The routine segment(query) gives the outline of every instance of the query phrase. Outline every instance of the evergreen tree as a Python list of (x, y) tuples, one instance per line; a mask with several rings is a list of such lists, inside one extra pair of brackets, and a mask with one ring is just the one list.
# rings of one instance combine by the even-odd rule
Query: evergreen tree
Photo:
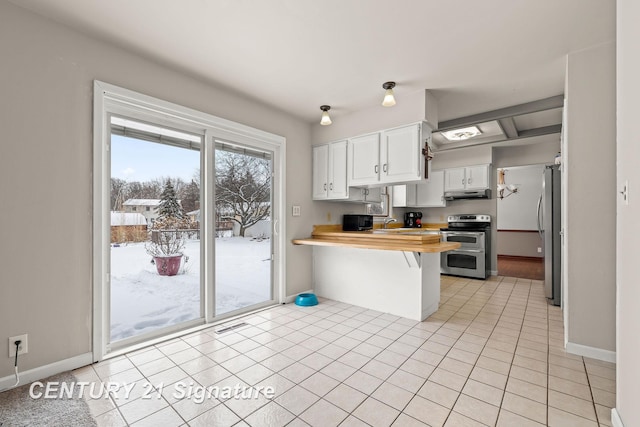
[(161, 201), (158, 207), (158, 211), (159, 215), (158, 219), (170, 219), (168, 218), (183, 219), (184, 217), (182, 208), (178, 202), (176, 194), (173, 186), (170, 179), (167, 179), (165, 186), (161, 195)]

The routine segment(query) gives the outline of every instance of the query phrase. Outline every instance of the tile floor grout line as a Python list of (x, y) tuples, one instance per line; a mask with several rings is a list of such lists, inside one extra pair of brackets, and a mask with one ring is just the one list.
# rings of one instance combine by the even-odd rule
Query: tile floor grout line
[[(354, 413), (357, 409), (359, 407), (368, 399), (365, 398), (364, 400), (349, 413), (345, 419), (346, 420), (349, 416), (353, 416), (355, 417), (359, 419), (361, 419), (354, 415), (353, 415), (353, 411)], [(417, 391), (416, 393), (413, 393), (413, 395), (411, 399), (405, 405), (402, 410), (399, 411), (399, 413), (394, 420), (394, 421), (402, 414), (404, 410), (408, 405), (413, 398), (417, 395)], [(376, 354), (380, 354), (383, 351), (387, 349), (389, 346), (395, 342), (398, 342), (398, 339), (403, 336), (409, 331), (407, 331), (394, 340), (388, 345), (379, 352)], [(373, 394), (382, 384), (381, 385), (375, 388), (372, 392), (367, 395), (367, 398), (370, 398), (369, 397), (380, 402), (379, 400), (374, 397), (373, 398)], [(446, 321), (445, 321), (433, 332), (431, 333), (431, 337), (432, 336), (438, 332), (446, 323)], [(453, 295), (455, 295), (460, 292), (466, 288), (471, 285), (473, 285), (473, 283), (469, 282), (457, 292)], [(361, 372), (368, 375), (371, 375), (366, 372), (362, 371), (361, 368), (358, 368), (354, 374), (350, 375), (347, 379), (351, 377), (357, 372)], [(465, 305), (466, 305), (466, 302), (455, 312), (451, 316), (450, 315), (448, 320), (452, 317)], [(473, 295), (474, 295), (481, 289), (477, 289), (472, 295), (467, 298), (467, 301), (471, 299)], [(327, 394), (332, 390), (339, 386), (340, 384), (344, 384), (344, 381), (342, 381), (330, 390)], [(501, 282), (498, 282), (498, 284), (494, 290), (491, 295), (493, 295), (498, 288), (499, 288), (499, 283)], [(394, 370), (394, 371), (389, 377), (399, 370), (401, 370), (399, 367)], [(483, 308), (487, 305), (490, 298), (488, 298), (484, 305), (483, 303)], [(422, 385), (423, 387), (425, 382), (427, 382), (430, 375), (424, 381), (424, 382)], [(449, 351), (446, 352), (441, 361), (445, 358)], [(397, 319), (390, 323), (391, 324), (396, 323), (398, 319)], [(474, 318), (478, 316), (480, 314), (481, 310), (479, 310), (477, 315)], [(417, 347), (412, 354), (414, 354), (417, 350), (417, 349), (421, 347)], [(370, 358), (370, 361), (375, 359), (375, 355), (374, 357)], [(455, 344), (453, 344), (450, 348), (449, 350), (451, 350)], [(324, 399), (324, 397), (323, 396), (319, 396), (320, 399)], [(309, 390), (307, 391), (309, 391), (315, 395), (316, 394)], [(395, 410), (397, 409), (394, 407), (390, 407)], [(452, 412), (454, 410), (452, 409), (448, 412)], [(345, 336), (348, 334), (344, 334), (341, 336)], [(441, 362), (435, 367), (437, 368)], [(383, 383), (387, 381), (385, 380), (383, 380)], [(386, 403), (382, 402), (380, 403), (382, 403), (386, 405)], [(380, 315), (376, 317), (380, 317), (382, 315)], [(354, 349), (352, 349), (348, 351), (352, 351)], [(379, 379), (381, 378), (376, 377), (375, 378)], [(296, 384), (299, 385), (301, 385), (301, 383)], [(347, 384), (345, 384), (345, 385), (351, 387)], [(410, 356), (406, 358), (409, 359), (410, 357)], [(468, 325), (466, 329), (465, 327), (465, 331), (468, 327)], [(428, 341), (428, 339), (424, 341)], [(390, 350), (388, 351), (392, 351), (394, 350)], [(381, 362), (379, 363), (383, 363), (385, 362)], [(331, 402), (328, 403), (332, 404)], [(302, 386), (303, 388), (305, 387), (303, 386)], [(389, 326), (388, 324), (387, 327)], [(363, 365), (364, 366), (367, 364)], [(462, 393), (461, 391), (460, 394)], [(298, 418), (300, 417), (295, 417)], [(365, 420), (360, 420), (363, 421)]]
[[(526, 313), (528, 308), (531, 291), (531, 283), (527, 284), (529, 288), (527, 295), (524, 311), (518, 334), (518, 338), (516, 341), (514, 351), (509, 365), (509, 369), (506, 375), (506, 381), (499, 407), (498, 417), (496, 420), (496, 425), (500, 417), (500, 413), (503, 409), (503, 405), (505, 396), (507, 392), (507, 387), (509, 382), (511, 370), (514, 365), (513, 363), (515, 359), (517, 348), (520, 338), (526, 317)], [(513, 286), (512, 293), (516, 286), (518, 286), (517, 281)], [(524, 417), (522, 418), (531, 419), (520, 414), (515, 414)], [(507, 408), (503, 410), (508, 411)]]
[[(316, 400), (297, 415), (293, 413), (274, 399), (270, 399), (265, 403), (244, 417), (239, 416), (231, 407), (227, 406), (228, 400), (217, 402), (240, 419), (237, 423), (242, 423), (250, 416), (273, 402), (293, 418), (288, 423), (305, 420), (300, 416), (322, 401), (343, 412), (347, 415), (341, 420), (340, 424), (348, 422), (351, 417), (360, 420), (354, 413), (365, 401), (370, 399), (388, 406), (398, 413), (391, 422), (398, 422), (399, 417), (404, 416), (422, 422), (427, 422), (415, 418), (404, 412), (408, 406), (419, 393), (432, 376), (436, 369), (439, 369), (446, 358), (450, 358), (461, 363), (468, 363), (449, 356), (458, 343), (475, 344), (475, 338), (470, 341), (461, 339), (462, 336), (468, 333), (472, 336), (485, 339), (482, 345), (477, 344), (480, 349), (476, 354), (477, 346), (471, 353), (475, 355), (474, 363), (470, 363), (471, 369), (464, 381), (451, 408), (444, 407), (448, 412), (444, 422), (448, 421), (454, 412), (454, 408), (470, 379), (472, 371), (478, 366), (478, 362), (487, 348), (494, 348), (498, 351), (503, 348), (502, 343), (510, 345), (510, 339), (503, 341), (499, 339), (491, 341), (493, 335), (497, 333), (504, 334), (504, 338), (515, 337), (515, 347), (511, 355), (505, 385), (502, 394), (495, 423), (499, 421), (506, 392), (506, 388), (513, 368), (515, 359), (520, 343), (526, 341), (536, 342), (538, 338), (530, 340), (525, 337), (525, 333), (538, 335), (535, 330), (527, 330), (531, 327), (545, 332), (547, 344), (546, 359), (546, 386), (547, 402), (546, 421), (549, 422), (549, 394), (551, 390), (549, 386), (551, 360), (554, 355), (551, 340), (558, 337), (551, 337), (552, 330), (551, 319), (556, 317), (548, 305), (544, 305), (546, 327), (542, 329), (537, 327), (538, 317), (542, 308), (542, 304), (538, 302), (539, 292), (534, 286), (539, 285), (530, 280), (524, 281), (504, 281), (505, 277), (498, 277), (498, 280), (492, 280), (481, 282), (469, 280), (465, 282), (457, 280), (440, 284), (445, 298), (440, 306), (442, 318), (436, 316), (433, 320), (434, 330), (416, 328), (422, 322), (414, 322), (409, 325), (401, 322), (402, 319), (397, 316), (391, 320), (382, 318), (386, 313), (378, 312), (368, 320), (356, 319), (356, 317), (370, 310), (353, 310), (354, 306), (338, 303), (328, 304), (326, 308), (308, 314), (315, 315), (314, 322), (320, 319), (329, 321), (333, 315), (337, 315), (346, 321), (351, 319), (361, 323), (354, 327), (355, 321), (348, 325), (349, 330), (331, 331), (339, 338), (345, 337), (353, 340), (344, 342), (348, 347), (338, 346), (342, 352), (339, 357), (335, 357), (336, 353), (330, 356), (320, 352), (316, 346), (308, 346), (301, 344), (307, 340), (299, 341), (297, 336), (293, 342), (294, 336), (288, 336), (314, 325), (304, 319), (306, 316), (300, 316), (297, 308), (288, 308), (282, 313), (278, 312), (279, 306), (271, 308), (272, 313), (276, 313), (275, 317), (263, 317), (258, 313), (249, 313), (242, 318), (246, 319), (255, 315), (265, 320), (255, 324), (249, 323), (245, 329), (257, 328), (246, 336), (241, 333), (245, 328), (239, 328), (230, 332), (227, 336), (233, 338), (223, 341), (218, 341), (217, 336), (203, 343), (192, 344), (185, 339), (193, 334), (176, 338), (177, 342), (182, 342), (186, 344), (187, 348), (168, 354), (154, 345), (149, 348), (158, 350), (163, 355), (158, 358), (141, 364), (134, 363), (129, 354), (123, 354), (123, 360), (128, 360), (142, 377), (135, 382), (149, 381), (150, 377), (177, 367), (190, 379), (198, 383), (192, 376), (211, 368), (220, 367), (231, 376), (237, 377), (237, 373), (243, 370), (237, 365), (232, 371), (222, 364), (243, 355), (251, 361), (250, 366), (261, 366), (271, 371), (270, 375), (253, 385), (248, 385), (252, 388), (278, 374), (292, 384), (292, 388), (298, 386), (312, 394)], [(372, 375), (362, 369), (368, 364), (374, 360), (390, 367), (390, 374), (383, 379), (375, 375), (376, 380), (382, 382), (371, 391), (364, 393), (363, 401), (350, 411), (346, 411), (338, 404), (326, 399), (327, 395), (341, 385), (351, 387), (346, 381), (357, 373)], [(414, 374), (411, 370), (401, 368), (424, 345), (429, 342), (435, 343), (446, 347), (435, 349), (445, 354), (433, 353), (441, 358), (437, 363), (433, 368), (426, 378)], [(347, 364), (354, 372), (341, 381), (320, 371), (348, 354), (354, 354), (366, 359), (366, 363), (357, 368)], [(408, 392), (410, 397), (401, 409), (396, 408), (372, 395), (385, 384), (392, 385)], [(175, 362), (171, 356), (194, 348), (199, 356), (186, 360), (189, 361), (204, 357), (212, 362), (213, 366), (191, 373), (183, 370), (180, 363)], [(303, 357), (289, 358), (292, 363), (283, 368), (273, 369), (264, 364), (265, 360), (278, 355), (285, 357), (288, 349), (302, 347), (301, 353), (308, 353)], [(319, 389), (312, 391), (301, 384), (316, 374), (322, 374), (335, 381), (335, 385), (325, 392)], [(388, 382), (389, 378), (400, 371), (416, 377), (416, 382), (421, 384), (415, 392)], [(283, 370), (295, 364), (299, 364), (309, 369), (312, 373), (300, 380), (290, 381), (288, 377), (281, 374)], [(163, 358), (170, 362), (170, 367), (148, 375), (142, 373), (141, 366)], [(600, 423), (600, 418), (597, 412), (594, 391), (588, 371), (585, 358), (580, 358), (587, 380), (593, 409), (596, 415), (596, 423)], [(160, 395), (161, 399), (168, 405), (138, 420), (134, 424), (165, 410), (168, 406), (180, 419), (189, 424), (183, 415), (175, 409), (173, 405), (178, 402), (170, 403), (168, 397)], [(302, 360), (312, 355), (322, 355), (329, 361), (319, 369), (301, 362)], [(263, 349), (270, 349), (274, 353), (260, 361), (244, 354), (254, 349)], [(230, 349), (238, 353), (219, 363), (210, 356), (214, 353), (224, 349)], [(196, 346), (214, 341), (220, 343), (224, 346), (206, 354)], [(266, 345), (277, 340), (281, 340), (292, 345), (284, 349), (277, 351)], [(112, 406), (125, 424), (130, 425), (125, 419), (120, 407), (139, 399), (119, 405), (110, 400)], [(255, 346), (251, 350), (243, 351), (235, 349), (234, 344), (250, 343)], [(265, 343), (252, 339), (263, 333), (270, 333), (272, 339)], [(290, 330), (285, 329), (274, 335), (271, 330), (288, 325), (294, 320), (298, 321), (295, 327), (291, 326)], [(353, 349), (365, 343), (376, 349), (374, 356), (365, 346), (360, 350), (367, 353), (361, 353)], [(389, 347), (397, 343), (409, 346), (414, 350), (400, 348), (396, 349), (389, 349)], [(375, 344), (367, 343), (369, 339), (378, 336), (383, 337), (386, 341), (379, 341)], [(385, 351), (392, 352), (391, 358), (375, 359)], [(496, 353), (485, 357), (496, 361), (503, 361), (503, 359), (496, 359), (500, 354)], [(317, 332), (319, 334), (329, 330), (340, 323), (333, 321), (334, 325)], [(378, 323), (370, 323), (377, 319), (382, 319), (386, 323), (383, 327)], [(270, 321), (269, 328), (263, 329), (259, 325)], [(472, 331), (468, 331), (476, 326), (481, 335), (477, 335)], [(214, 409), (214, 407), (192, 418), (192, 420)], [(398, 355), (398, 360), (402, 357), (402, 364), (394, 360), (394, 355)], [(433, 339), (436, 335), (443, 338), (442, 342)], [(378, 335), (381, 331), (388, 330), (388, 335)], [(356, 331), (360, 331), (362, 335), (349, 335)], [(608, 379), (605, 371), (599, 372), (603, 374), (602, 378)], [(559, 410), (575, 416), (580, 416), (570, 412), (559, 409)], [(495, 342), (496, 346), (487, 347), (490, 342)], [(459, 357), (469, 360), (464, 354), (460, 353)], [(499, 307), (499, 313), (493, 313), (494, 309)], [(278, 318), (282, 321), (289, 320), (282, 323), (274, 320)], [(417, 340), (423, 341), (420, 345), (416, 346)], [(93, 373), (97, 375), (95, 368), (91, 365)], [(517, 331), (517, 335), (511, 335), (511, 331)], [(157, 393), (160, 389), (154, 385), (154, 389)], [(421, 332), (414, 336), (411, 332), (417, 333), (417, 329)], [(511, 327), (519, 324), (518, 330)], [(374, 328), (380, 328), (375, 332), (370, 332)], [(496, 406), (483, 400), (478, 399), (482, 402)], [(491, 306), (491, 312), (484, 311)], [(426, 399), (431, 403), (441, 405), (428, 399)], [(258, 334), (253, 334), (258, 330), (263, 331)], [(456, 337), (454, 341), (452, 338), (454, 331)], [(519, 319), (518, 323), (513, 324), (515, 319)], [(369, 324), (371, 328), (362, 328)], [(310, 337), (316, 336), (312, 331)], [(493, 386), (480, 381), (489, 387)], [(459, 351), (469, 351), (460, 348)], [(525, 292), (524, 286), (529, 287)], [(183, 357), (190, 357), (186, 353)], [(369, 335), (363, 339), (364, 334)], [(423, 337), (428, 334), (428, 339)], [(467, 293), (472, 289), (473, 293)], [(519, 317), (513, 317), (514, 313)], [(394, 329), (392, 325), (398, 325)], [(554, 325), (554, 333), (557, 325)], [(447, 368), (445, 372), (451, 372)], [(500, 372), (488, 369), (492, 372)], [(568, 382), (574, 382), (568, 378)], [(381, 343), (385, 347), (380, 347)], [(470, 418), (476, 422), (475, 418)]]
[[(380, 385), (376, 387), (373, 391), (371, 391), (363, 401), (355, 407), (352, 411), (348, 413), (347, 417), (341, 422), (341, 424), (347, 419), (351, 416), (355, 417), (357, 419), (366, 423), (365, 421), (357, 417), (354, 413), (367, 399), (367, 398), (371, 398), (379, 402), (381, 402), (373, 396), (373, 395), (377, 389), (378, 390), (382, 385), (381, 383)], [(339, 382), (335, 387), (331, 389), (331, 391), (340, 385), (343, 384), (348, 387), (354, 388), (349, 385), (344, 383), (347, 379), (352, 377), (355, 373), (360, 372), (365, 373), (363, 374), (370, 375), (370, 374), (361, 370), (362, 367), (356, 369), (356, 371), (344, 380)], [(417, 395), (417, 391), (416, 393), (413, 393), (413, 395), (411, 399), (407, 402), (403, 408), (403, 409), (399, 410), (399, 414), (394, 419), (394, 423), (397, 419), (403, 412), (411, 401)], [(397, 342), (399, 338), (405, 335), (409, 331), (407, 331), (394, 340), (388, 345), (381, 350), (381, 351), (376, 354), (376, 356), (386, 349), (388, 349), (389, 346), (395, 342)], [(430, 338), (432, 336), (439, 330), (443, 327), (446, 322), (443, 322), (435, 331), (431, 332)], [(463, 290), (464, 289), (472, 283), (468, 283), (456, 293), (456, 294)], [(421, 389), (428, 380), (428, 378), (432, 375), (430, 374), (424, 381), (421, 387), (420, 386)], [(387, 377), (388, 378), (392, 375), (399, 370), (401, 370), (400, 367), (399, 367), (394, 370), (394, 372)], [(416, 348), (411, 354), (411, 355), (415, 354), (415, 353), (420, 347)], [(388, 406), (395, 410), (398, 410), (394, 407), (391, 407), (390, 405), (387, 405)], [(391, 324), (395, 323), (395, 322), (400, 319), (396, 319), (395, 321), (390, 323)], [(374, 357), (370, 358), (370, 361), (375, 359), (375, 355)], [(384, 385), (386, 381), (386, 379), (382, 380)], [(446, 355), (447, 354), (445, 354), (442, 359), (443, 361), (446, 356)], [(480, 290), (478, 288), (478, 290), (471, 295), (473, 295)], [(407, 360), (411, 358), (412, 357), (408, 355)], [(440, 362), (434, 367), (437, 368)], [(322, 397), (321, 395), (320, 399), (324, 399), (323, 395)], [(425, 342), (429, 340), (427, 339), (426, 338)], [(352, 349), (348, 351), (352, 351), (354, 349)], [(388, 350), (392, 352), (394, 351), (392, 350)], [(381, 378), (375, 377), (373, 377), (379, 379)], [(382, 316), (380, 315), (375, 318)], [(386, 405), (383, 401), (382, 403)], [(404, 414), (408, 416), (410, 415), (406, 414)], [(451, 318), (453, 315), (449, 317)], [(383, 363), (385, 362), (381, 362), (379, 363)], [(329, 392), (327, 394), (331, 392), (329, 390)], [(299, 384), (296, 385), (300, 385), (300, 382)], [(337, 359), (334, 360), (337, 361)], [(422, 322), (417, 322), (420, 323)], [(388, 324), (387, 327), (389, 326)], [(406, 372), (408, 371), (403, 371)], [(402, 389), (405, 390), (407, 389)]]
[[(459, 398), (463, 393), (464, 388), (466, 385), (474, 368), (477, 366), (477, 362), (481, 356), (483, 351), (486, 347), (487, 343), (488, 343), (491, 336), (495, 330), (499, 322), (500, 318), (504, 312), (504, 310), (508, 303), (508, 297), (502, 308), (500, 316), (498, 316), (497, 320), (491, 331), (491, 333), (485, 342), (473, 365), (469, 374), (468, 374), (466, 379), (460, 390), (456, 399), (453, 403), (448, 415), (447, 416), (444, 421), (445, 425), (452, 412), (454, 412), (454, 408)], [(481, 314), (483, 309), (489, 304), (489, 302), (500, 286), (504, 281), (500, 280), (491, 294), (487, 299), (480, 310), (478, 312), (467, 328), (465, 328), (460, 336), (462, 336), (466, 330), (470, 327), (474, 320)], [(514, 283), (512, 286), (511, 292), (509, 293), (509, 297), (510, 297), (516, 284)], [(468, 302), (477, 291), (469, 297)], [(444, 359), (449, 352), (447, 352), (442, 360)], [(496, 417), (496, 423), (499, 416), (499, 411), (497, 419)], [(503, 397), (505, 392), (503, 389)], [(500, 410), (501, 407), (498, 407), (498, 410)], [(474, 283), (470, 283), (471, 286)], [(475, 418), (474, 421), (478, 421)], [(460, 339), (458, 338), (456, 342)], [(453, 345), (450, 347), (453, 348)], [(506, 388), (506, 383), (505, 386)]]
[[(482, 354), (482, 352), (486, 347), (486, 345), (489, 340), (489, 338), (495, 329), (499, 321), (499, 317), (492, 329), (491, 333), (483, 345), (478, 356), (471, 369), (455, 400), (452, 405), (450, 410), (447, 416), (444, 421), (445, 425), (448, 420), (452, 412), (454, 412), (454, 408), (459, 398), (463, 393), (464, 388), (469, 380), (470, 376), (477, 364), (477, 362)], [(482, 313), (482, 309), (485, 308), (491, 299), (491, 298), (499, 288), (503, 280), (500, 280), (491, 294), (487, 299), (467, 328), (462, 332), (464, 333), (478, 316)], [(503, 308), (501, 312), (505, 311), (503, 306)], [(505, 305), (506, 307), (506, 302)], [(473, 420), (476, 421), (478, 420)]]

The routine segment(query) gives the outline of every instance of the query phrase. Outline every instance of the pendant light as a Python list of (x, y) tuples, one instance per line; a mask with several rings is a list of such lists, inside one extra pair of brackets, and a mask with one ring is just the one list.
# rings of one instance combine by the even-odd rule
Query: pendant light
[(385, 91), (385, 95), (382, 104), (382, 106), (389, 107), (394, 106), (396, 103), (394, 96), (393, 89), (397, 83), (393, 82), (385, 82), (382, 86)]
[(331, 107), (327, 105), (323, 105), (319, 108), (323, 111), (322, 113), (321, 120), (320, 124), (324, 126), (333, 124), (332, 123), (332, 122), (328, 112), (329, 111)]

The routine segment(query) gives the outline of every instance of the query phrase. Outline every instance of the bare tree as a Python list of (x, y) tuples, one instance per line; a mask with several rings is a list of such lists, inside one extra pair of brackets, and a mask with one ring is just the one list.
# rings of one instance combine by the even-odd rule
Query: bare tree
[(128, 187), (127, 183), (125, 180), (117, 178), (111, 178), (110, 205), (112, 211), (123, 211), (123, 204), (128, 198)]
[(198, 184), (192, 178), (192, 182), (182, 187), (184, 188), (180, 192), (176, 191), (181, 202), (182, 207), (186, 213), (199, 209), (199, 205), (200, 191)]
[(216, 214), (219, 219), (233, 221), (239, 224), (240, 228), (239, 235), (244, 237), (246, 229), (269, 217), (271, 213), (270, 193), (271, 179), (270, 162), (265, 159), (243, 154), (217, 150), (216, 155)]

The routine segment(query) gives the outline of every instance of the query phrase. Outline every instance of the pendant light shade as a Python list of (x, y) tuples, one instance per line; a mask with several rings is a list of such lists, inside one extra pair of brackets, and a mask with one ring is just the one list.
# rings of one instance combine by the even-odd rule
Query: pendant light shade
[(382, 106), (389, 107), (394, 106), (396, 103), (394, 96), (393, 89), (397, 83), (393, 82), (385, 82), (382, 86), (385, 91), (385, 95), (382, 104)]
[(322, 114), (320, 124), (323, 125), (331, 125), (332, 122), (328, 112), (329, 111), (331, 107), (327, 105), (323, 105), (319, 108), (323, 111)]

